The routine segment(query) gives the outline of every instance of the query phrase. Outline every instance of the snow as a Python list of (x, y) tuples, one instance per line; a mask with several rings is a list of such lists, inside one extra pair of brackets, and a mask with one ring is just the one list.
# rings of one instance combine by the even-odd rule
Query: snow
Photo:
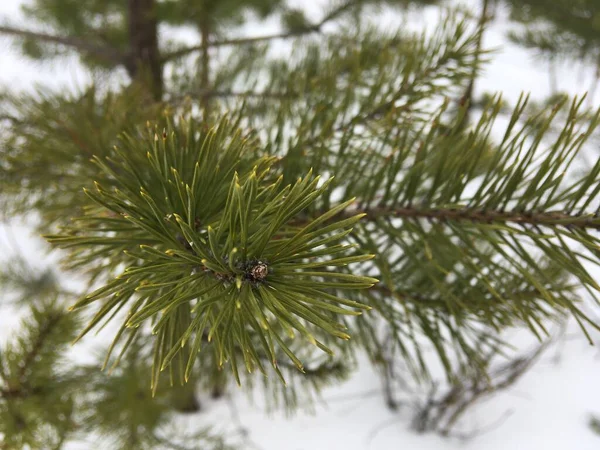
[[(577, 327), (571, 324), (566, 337), (558, 346), (547, 351), (540, 360), (516, 385), (471, 409), (464, 417), (457, 431), (475, 434), (470, 439), (444, 438), (433, 434), (419, 435), (410, 429), (411, 405), (402, 406), (395, 414), (386, 408), (379, 378), (365, 360), (347, 383), (324, 390), (323, 395), (326, 404), (318, 405), (315, 414), (300, 412), (291, 420), (281, 413), (267, 414), (259, 399), (254, 404), (241, 392), (233, 387), (230, 402), (234, 404), (238, 418), (232, 416), (229, 402), (201, 399), (206, 411), (193, 416), (182, 417), (182, 421), (192, 426), (211, 425), (224, 430), (241, 426), (248, 431), (248, 439), (261, 450), (369, 450), (407, 449), (414, 450), (502, 450), (506, 449), (551, 450), (567, 449), (590, 450), (600, 448), (600, 437), (592, 432), (587, 424), (591, 413), (600, 414), (600, 384), (598, 380), (600, 365), (600, 350), (596, 347), (590, 347)], [(522, 91), (530, 91), (536, 100), (549, 95), (548, 69), (526, 51), (505, 42), (506, 24), (499, 20), (485, 35), (484, 47), (498, 49), (476, 85), (477, 93), (503, 91), (506, 99), (514, 103)], [(77, 90), (89, 82), (90, 77), (72, 57), (57, 64), (37, 64), (22, 59), (14, 52), (9, 39), (0, 39), (0, 86), (28, 90), (36, 83)], [(39, 264), (53, 264), (58, 257), (54, 254), (44, 259), (40, 257), (46, 247), (27, 224), (12, 222), (0, 229), (1, 261), (7, 261), (16, 243), (21, 251)], [(589, 68), (565, 64), (558, 67), (559, 90), (579, 95), (589, 88), (593, 75)], [(18, 310), (3, 306), (0, 318), (0, 336), (8, 337), (18, 324)], [(3, 0), (0, 4), (0, 19), (18, 20), (20, 0)], [(79, 360), (88, 360), (93, 338), (87, 338), (86, 347), (72, 350)], [(247, 26), (243, 33), (256, 34), (265, 33), (272, 24), (257, 26)], [(423, 25), (431, 26), (438, 14), (432, 7), (422, 19)], [(531, 340), (520, 335), (513, 341), (521, 349)], [(93, 443), (80, 443), (70, 447), (74, 449), (97, 448)], [(318, 5), (325, 1), (311, 3), (311, 14), (318, 18)], [(471, 0), (464, 2), (475, 10), (479, 2)], [(381, 20), (394, 25), (394, 19), (386, 16)], [(597, 95), (592, 104), (599, 105), (600, 101)], [(592, 338), (600, 344), (597, 332)]]

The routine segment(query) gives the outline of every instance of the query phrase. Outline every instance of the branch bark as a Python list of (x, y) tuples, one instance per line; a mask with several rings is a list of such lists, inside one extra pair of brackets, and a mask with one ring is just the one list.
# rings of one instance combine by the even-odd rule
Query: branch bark
[[(466, 208), (449, 208), (421, 209), (413, 207), (390, 208), (382, 207), (378, 207), (361, 211), (367, 213), (367, 220), (373, 220), (380, 217), (419, 218), (442, 221), (461, 221), (485, 223), (501, 222), (505, 223), (509, 222), (521, 224), (544, 226), (563, 226), (569, 228), (587, 228), (600, 229), (600, 217), (593, 215), (572, 215), (562, 212), (556, 211), (536, 213), (528, 212), (489, 210)], [(348, 216), (356, 214), (353, 210)]]

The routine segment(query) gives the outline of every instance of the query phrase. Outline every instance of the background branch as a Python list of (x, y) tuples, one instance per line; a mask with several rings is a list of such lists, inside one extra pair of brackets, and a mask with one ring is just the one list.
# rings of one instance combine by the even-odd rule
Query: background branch
[(322, 27), (329, 22), (333, 21), (343, 13), (360, 3), (358, 0), (351, 0), (341, 5), (327, 14), (318, 22), (312, 25), (289, 31), (260, 36), (252, 37), (228, 39), (209, 42), (206, 46), (204, 43), (174, 51), (165, 55), (162, 59), (163, 63), (171, 60), (176, 59), (197, 51), (204, 51), (205, 47), (218, 47), (242, 45), (253, 44), (262, 42), (266, 42), (278, 39), (286, 39), (296, 37), (321, 31)]
[(72, 48), (82, 52), (87, 53), (115, 66), (121, 65), (126, 63), (126, 55), (114, 48), (104, 45), (99, 45), (84, 39), (78, 37), (62, 36), (58, 36), (29, 30), (25, 30), (7, 26), (0, 26), (0, 33), (28, 39), (32, 39), (46, 43), (57, 44)]

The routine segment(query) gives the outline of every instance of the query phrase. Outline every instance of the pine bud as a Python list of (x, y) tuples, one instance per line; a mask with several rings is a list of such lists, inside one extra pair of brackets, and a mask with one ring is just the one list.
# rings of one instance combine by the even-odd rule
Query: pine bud
[(262, 281), (267, 277), (268, 273), (268, 266), (264, 263), (258, 260), (257, 263), (251, 267), (247, 274), (255, 281)]

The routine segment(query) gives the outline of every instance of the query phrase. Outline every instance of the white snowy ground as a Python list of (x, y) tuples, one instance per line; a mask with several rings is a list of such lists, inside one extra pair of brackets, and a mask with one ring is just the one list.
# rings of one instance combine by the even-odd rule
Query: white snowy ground
[[(328, 389), (323, 394), (326, 405), (318, 406), (315, 415), (300, 413), (291, 420), (278, 413), (267, 415), (260, 405), (249, 403), (245, 395), (234, 394), (231, 400), (240, 416), (234, 420), (227, 402), (212, 403), (207, 399), (202, 399), (206, 411), (183, 420), (191, 425), (213, 425), (218, 429), (231, 429), (241, 424), (249, 433), (249, 439), (261, 450), (365, 450), (370, 449), (447, 450), (451, 449), (482, 450), (526, 449), (531, 450), (596, 450), (600, 448), (600, 437), (589, 430), (588, 421), (591, 413), (600, 414), (600, 334), (592, 335), (599, 347), (590, 347), (575, 326), (571, 326), (566, 340), (561, 344), (560, 351), (552, 349), (512, 388), (471, 409), (460, 424), (460, 431), (482, 431), (467, 441), (432, 435), (418, 435), (409, 429), (410, 410), (393, 414), (385, 407), (378, 378), (366, 363), (343, 385)], [(486, 33), (485, 46), (498, 48), (484, 75), (477, 81), (477, 91), (501, 91), (509, 101), (515, 101), (521, 91), (531, 91), (533, 98), (543, 98), (550, 92), (546, 66), (533, 59), (531, 54), (506, 42), (505, 35), (506, 26), (497, 23)], [(55, 64), (35, 64), (19, 58), (7, 39), (0, 39), (0, 85), (29, 91), (37, 83), (74, 90), (83, 87), (91, 79), (73, 58)], [(41, 267), (44, 244), (40, 239), (31, 235), (26, 224), (13, 222), (0, 227), (0, 261), (7, 261), (16, 244), (31, 258), (34, 267)], [(580, 94), (589, 88), (592, 77), (591, 69), (565, 65), (558, 70), (559, 89), (574, 94)], [(17, 326), (19, 312), (4, 308), (0, 320), (0, 339), (6, 339)], [(8, 19), (13, 23), (19, 20), (19, 7), (23, 0), (0, 0), (0, 20)], [(267, 32), (275, 25), (269, 23), (248, 27), (242, 32), (255, 35)], [(84, 347), (72, 349), (77, 358), (90, 361), (89, 348), (95, 344), (89, 341)], [(107, 448), (96, 442), (81, 443), (71, 447), (75, 449)], [(324, 0), (302, 2), (315, 14)], [(423, 20), (424, 26), (437, 15), (432, 8)], [(385, 16), (381, 20), (393, 26), (394, 17)], [(518, 337), (514, 344), (521, 346), (530, 341)], [(475, 10), (479, 2), (475, 0), (464, 0)], [(51, 255), (44, 264), (55, 262), (58, 255)], [(598, 94), (592, 103), (600, 105)]]

